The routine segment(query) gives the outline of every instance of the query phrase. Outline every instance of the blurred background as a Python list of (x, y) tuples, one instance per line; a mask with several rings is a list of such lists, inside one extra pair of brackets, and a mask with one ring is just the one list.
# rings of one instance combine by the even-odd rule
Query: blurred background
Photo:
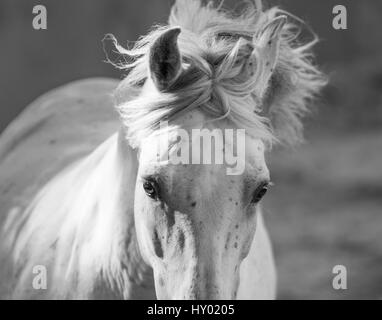
[[(269, 0), (267, 5), (278, 5), (305, 20), (321, 39), (316, 48), (317, 62), (331, 79), (311, 117), (307, 121), (306, 144), (292, 150), (277, 149), (267, 157), (275, 185), (265, 200), (266, 218), (274, 244), (279, 280), (279, 299), (369, 299), (382, 298), (382, 34), (382, 0)], [(106, 33), (113, 33), (123, 46), (146, 33), (153, 24), (165, 23), (173, 0), (65, 0), (0, 0), (0, 132), (31, 102), (40, 95), (58, 86), (77, 79), (98, 76), (122, 77), (121, 73), (105, 63), (101, 40)], [(36, 31), (32, 27), (32, 8), (39, 4), (45, 5), (48, 12), (48, 29)], [(333, 7), (338, 4), (346, 5), (348, 13), (348, 30), (334, 30), (332, 26)], [(332, 268), (338, 264), (346, 266), (348, 275), (347, 290), (334, 290), (332, 286)], [(234, 7), (237, 1), (227, 1), (227, 7)]]

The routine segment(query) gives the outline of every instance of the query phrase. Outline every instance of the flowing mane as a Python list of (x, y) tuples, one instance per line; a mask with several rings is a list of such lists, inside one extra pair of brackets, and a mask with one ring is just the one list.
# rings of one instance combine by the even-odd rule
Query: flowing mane
[[(316, 36), (311, 42), (303, 43), (298, 39), (301, 21), (288, 13), (276, 7), (263, 11), (261, 0), (249, 2), (240, 14), (234, 14), (222, 9), (222, 3), (218, 6), (211, 2), (204, 5), (198, 0), (177, 0), (172, 9), (168, 26), (155, 26), (150, 33), (139, 40), (132, 49), (126, 49), (118, 45), (114, 37), (108, 34), (108, 40), (112, 40), (119, 55), (119, 62), (110, 61), (128, 73), (115, 94), (118, 110), (127, 129), (127, 136), (133, 146), (142, 136), (148, 136), (163, 119), (171, 119), (194, 108), (200, 108), (216, 118), (227, 118), (235, 123), (238, 127), (245, 128), (250, 135), (260, 137), (266, 142), (278, 141), (287, 144), (293, 144), (302, 141), (302, 129), (301, 118), (309, 111), (308, 104), (325, 83), (325, 78), (313, 63), (311, 49), (317, 41)], [(127, 101), (124, 97), (124, 91), (127, 87), (139, 89), (148, 77), (148, 53), (151, 45), (159, 35), (173, 26), (178, 26), (182, 29), (178, 39), (178, 46), (187, 69), (176, 81), (167, 92), (149, 95), (137, 95), (135, 99)], [(281, 30), (281, 41), (278, 61), (268, 86), (262, 84), (259, 89), (257, 72), (246, 78), (240, 77), (245, 61), (244, 57), (249, 54), (250, 44), (254, 43), (268, 23), (280, 15), (288, 15), (288, 21)]]

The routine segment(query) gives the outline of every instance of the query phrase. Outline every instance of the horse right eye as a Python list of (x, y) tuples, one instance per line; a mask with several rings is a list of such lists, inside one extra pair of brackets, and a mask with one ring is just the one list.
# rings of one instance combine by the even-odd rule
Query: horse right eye
[(251, 202), (256, 204), (257, 203), (262, 199), (267, 192), (268, 190), (269, 184), (267, 183), (259, 186), (256, 190), (253, 195), (252, 200)]

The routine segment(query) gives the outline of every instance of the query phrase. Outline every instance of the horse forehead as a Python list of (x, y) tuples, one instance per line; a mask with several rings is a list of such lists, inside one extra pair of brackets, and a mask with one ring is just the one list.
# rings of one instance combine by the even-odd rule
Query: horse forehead
[[(179, 170), (174, 169), (166, 159), (171, 158), (172, 154), (176, 153), (181, 149), (187, 149), (191, 159), (196, 148), (199, 149), (197, 154), (203, 153), (208, 149), (214, 159), (217, 155), (217, 152), (223, 151), (222, 158), (229, 157), (234, 153), (236, 157), (239, 155), (238, 148), (240, 148), (240, 156), (244, 156), (246, 170), (245, 174), (254, 176), (258, 170), (263, 171), (266, 166), (264, 157), (265, 147), (262, 140), (251, 136), (247, 134), (246, 130), (235, 127), (235, 125), (225, 119), (219, 120), (210, 119), (205, 113), (197, 109), (194, 109), (176, 119), (172, 124), (172, 128), (167, 127), (168, 123), (164, 125), (165, 130), (158, 134), (148, 137), (141, 145), (141, 164), (159, 168), (162, 167), (172, 167), (171, 171), (179, 173)], [(224, 166), (199, 166), (198, 171), (201, 172), (218, 174), (219, 171), (225, 171)], [(195, 169), (187, 170), (182, 170), (183, 174), (190, 172), (195, 175)]]
[(250, 137), (247, 136), (245, 144), (245, 149), (246, 159), (248, 164), (253, 166), (256, 165), (265, 165), (265, 146), (262, 140)]

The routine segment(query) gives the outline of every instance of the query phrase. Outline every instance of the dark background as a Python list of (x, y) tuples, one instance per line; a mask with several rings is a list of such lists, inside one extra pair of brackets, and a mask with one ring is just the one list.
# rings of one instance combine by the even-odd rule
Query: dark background
[[(359, 298), (382, 298), (382, 78), (382, 0), (275, 0), (267, 3), (276, 4), (305, 20), (321, 39), (316, 49), (317, 61), (330, 76), (331, 82), (324, 91), (321, 101), (307, 124), (307, 144), (293, 150), (276, 150), (277, 157), (269, 156), (271, 171), (276, 185), (266, 200), (266, 217), (274, 243), (279, 275), (279, 298), (332, 298), (336, 299)], [(122, 77), (121, 73), (104, 62), (101, 40), (106, 33), (113, 33), (123, 46), (146, 33), (153, 24), (165, 23), (173, 0), (38, 0), (0, 0), (0, 131), (35, 98), (51, 89), (76, 79), (97, 76)], [(348, 290), (337, 291), (332, 288), (332, 267), (337, 264), (346, 265), (348, 272)], [(339, 3), (348, 8), (348, 30), (334, 30), (332, 26), (332, 8)], [(48, 12), (48, 29), (36, 31), (32, 27), (32, 8), (39, 4), (45, 5)], [(231, 7), (238, 1), (225, 1)]]

